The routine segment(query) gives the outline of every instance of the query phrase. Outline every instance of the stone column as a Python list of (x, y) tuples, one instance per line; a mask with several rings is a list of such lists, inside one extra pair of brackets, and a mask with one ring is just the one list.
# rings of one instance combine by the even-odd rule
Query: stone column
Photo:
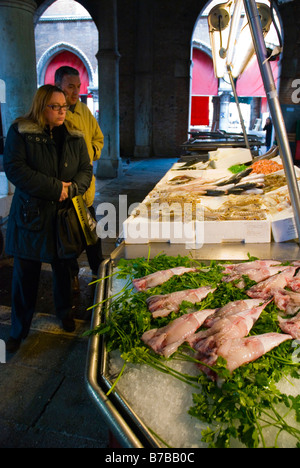
[[(35, 45), (33, 15), (36, 8), (36, 3), (32, 0), (0, 0), (0, 77), (3, 94), (0, 100), (3, 134), (5, 138), (8, 130), (14, 119), (28, 111), (37, 87)], [(6, 178), (4, 172), (0, 172), (0, 218), (5, 218), (8, 216), (14, 189), (12, 185)]]
[(120, 156), (119, 125), (119, 58), (117, 34), (117, 5), (116, 0), (104, 0), (100, 2), (97, 25), (99, 30), (99, 51), (97, 55), (99, 74), (99, 123), (104, 136), (104, 147), (100, 159), (97, 163), (96, 172), (96, 176), (100, 178), (110, 178), (117, 177), (120, 173), (122, 169), (122, 164)]
[(220, 97), (220, 113), (219, 130), (223, 130), (228, 132), (229, 112), (229, 106), (231, 98), (231, 93), (224, 91)]
[(254, 129), (255, 124), (257, 119), (261, 119), (261, 101), (262, 101), (261, 97), (253, 97), (253, 99), (251, 101), (251, 109), (250, 126), (250, 130)]
[(14, 119), (28, 111), (34, 94), (37, 88), (35, 45), (33, 15), (37, 5), (34, 0), (0, 0), (0, 48), (1, 52), (0, 69), (0, 78), (5, 82), (6, 92), (6, 102), (1, 104), (2, 119), (3, 125), (3, 132), (6, 136), (9, 127)]
[(135, 140), (134, 157), (150, 157), (152, 148), (151, 142), (152, 138), (152, 73), (153, 65), (152, 27), (153, 5), (152, 0), (139, 0), (137, 7), (137, 27), (136, 50), (135, 85)]
[(211, 131), (215, 132), (216, 131), (219, 129), (220, 115), (220, 96), (213, 96), (212, 100), (213, 106), (213, 113), (212, 126)]

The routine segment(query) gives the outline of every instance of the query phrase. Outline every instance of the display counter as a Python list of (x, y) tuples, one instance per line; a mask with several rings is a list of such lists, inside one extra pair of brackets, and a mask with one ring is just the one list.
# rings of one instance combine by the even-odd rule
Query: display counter
[[(120, 386), (115, 386), (117, 376), (122, 366), (120, 356), (107, 350), (105, 334), (95, 334), (90, 337), (86, 371), (86, 378), (88, 391), (100, 414), (121, 446), (127, 448), (158, 448), (173, 447), (182, 448), (205, 447), (200, 441), (200, 433), (205, 427), (196, 419), (188, 415), (188, 410), (192, 400), (192, 393), (200, 390), (191, 389), (186, 384), (173, 379), (168, 380), (161, 372), (154, 372), (138, 365), (129, 366), (129, 374), (125, 374), (119, 379)], [(209, 264), (212, 260), (236, 263), (246, 261), (250, 255), (257, 258), (277, 260), (281, 262), (294, 261), (300, 258), (299, 246), (297, 242), (254, 244), (210, 244), (196, 250), (188, 250), (183, 246), (160, 243), (145, 245), (127, 245), (123, 242), (112, 254), (110, 259), (102, 262), (99, 273), (99, 281), (96, 286), (95, 301), (92, 318), (91, 329), (95, 331), (106, 319), (107, 310), (106, 306), (122, 288), (123, 284), (118, 282), (114, 273), (120, 261), (140, 258), (151, 259), (159, 255), (190, 257), (195, 260)], [(164, 428), (178, 427), (169, 437), (169, 431), (164, 432), (160, 425), (155, 427), (158, 420), (165, 421)], [(295, 438), (278, 440), (285, 447), (294, 446)], [(144, 396), (145, 400), (135, 402), (135, 393)], [(293, 388), (299, 394), (299, 388), (293, 384)]]
[[(210, 159), (206, 162), (198, 161), (192, 167), (183, 163), (175, 163), (142, 202), (131, 213), (123, 225), (122, 234), (126, 244), (146, 244), (150, 242), (168, 242), (172, 244), (184, 244), (198, 248), (205, 244), (230, 243), (266, 243), (271, 241), (280, 242), (292, 240), (298, 237), (289, 190), (278, 148), (274, 147), (263, 159), (252, 160), (250, 151), (244, 148), (219, 149), (210, 153)], [(300, 177), (300, 169), (295, 167), (295, 175), (299, 185)]]
[[(290, 427), (282, 408), (273, 407), (279, 420), (275, 425), (270, 418), (263, 429), (256, 428), (253, 434), (244, 438), (241, 432), (248, 423), (243, 423), (242, 409), (236, 418), (241, 417), (240, 426), (223, 429), (222, 419), (208, 424), (198, 417), (193, 404), (203, 397), (206, 383), (201, 380), (203, 361), (192, 350), (166, 355), (151, 341), (146, 340), (147, 333), (168, 337), (166, 329), (177, 329), (175, 314), (169, 322), (156, 322), (156, 313), (150, 312), (151, 292), (136, 290), (135, 278), (140, 265), (142, 271), (153, 271), (152, 261), (158, 261), (155, 272), (164, 271), (163, 264), (177, 266), (202, 265), (192, 278), (183, 275), (170, 286), (172, 293), (189, 291), (193, 286), (208, 288), (208, 303), (197, 300), (184, 309), (184, 294), (178, 307), (167, 299), (166, 310), (179, 311), (184, 320), (198, 311), (191, 305), (196, 304), (202, 310), (215, 313), (225, 305), (237, 302), (238, 297), (248, 297), (248, 280), (258, 283), (262, 281), (260, 276), (240, 276), (241, 286), (233, 282), (227, 291), (226, 281), (220, 277), (213, 286), (207, 286), (207, 279), (215, 268), (224, 268), (225, 264), (237, 265), (258, 259), (266, 279), (273, 279), (289, 266), (290, 275), (296, 275), (300, 266), (299, 246), (287, 184), (278, 151), (271, 150), (272, 162), (264, 163), (264, 168), (272, 166), (271, 174), (251, 174), (254, 162), (248, 150), (243, 148), (222, 149), (210, 156), (210, 161), (193, 162), (194, 166), (178, 163), (172, 167), (124, 223), (119, 247), (101, 264), (95, 295), (86, 376), (88, 390), (112, 433), (122, 447), (131, 448), (194, 448), (208, 447), (209, 437), (202, 439), (202, 434), (214, 434), (228, 431), (237, 435), (228, 446), (273, 446), (294, 447), (300, 439), (299, 423), (284, 436), (285, 428)], [(258, 306), (268, 309), (262, 320), (264, 333), (260, 337), (274, 333), (287, 340), (293, 339), (290, 335), (278, 333), (277, 314), (282, 312), (276, 301), (274, 286)], [(291, 392), (291, 396), (280, 397), (286, 401), (291, 401), (295, 410), (300, 387), (298, 382), (288, 375), (277, 383), (283, 392)], [(263, 399), (264, 359), (261, 369), (250, 363), (252, 384), (261, 380), (257, 392), (258, 403)], [(166, 296), (167, 281), (153, 290), (154, 301)], [(125, 352), (122, 344), (112, 344), (114, 326), (118, 338), (124, 340)], [(217, 355), (218, 347), (202, 354), (207, 360)], [(275, 263), (275, 272), (265, 272), (265, 264)], [(270, 372), (272, 376), (277, 361), (271, 356)], [(299, 372), (299, 356), (290, 367)], [(234, 173), (229, 170), (232, 165), (244, 166)], [(225, 409), (232, 404), (221, 394)], [(224, 436), (219, 435), (215, 444), (224, 444)], [(296, 350), (299, 346), (298, 335), (292, 342)], [(241, 388), (234, 387), (233, 395), (239, 395)], [(125, 276), (121, 269), (123, 264), (128, 265)], [(135, 331), (142, 324), (147, 332)], [(300, 291), (295, 293), (300, 308)], [(266, 322), (276, 314), (271, 326)], [(233, 413), (240, 404), (239, 402), (229, 411)], [(281, 290), (289, 283), (285, 282), (280, 283)], [(207, 328), (196, 325), (205, 334)], [(279, 350), (278, 362), (284, 362)], [(145, 352), (145, 363), (140, 354)], [(131, 319), (132, 312), (139, 317)], [(241, 338), (250, 338), (246, 332)], [(216, 372), (213, 364), (210, 372)], [(282, 390), (287, 381), (289, 387)], [(295, 167), (297, 179), (300, 174)], [(289, 353), (287, 361), (293, 359)]]

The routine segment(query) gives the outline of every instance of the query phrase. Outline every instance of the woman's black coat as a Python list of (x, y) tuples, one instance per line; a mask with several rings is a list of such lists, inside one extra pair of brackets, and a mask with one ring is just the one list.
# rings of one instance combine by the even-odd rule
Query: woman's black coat
[(77, 130), (69, 130), (63, 125), (63, 134), (64, 140), (60, 157), (55, 143), (46, 132), (33, 122), (25, 120), (12, 124), (8, 132), (3, 157), (4, 169), (8, 179), (15, 186), (15, 190), (9, 216), (6, 240), (6, 254), (22, 258), (50, 263), (57, 257), (56, 238), (56, 219), (57, 211), (61, 204), (59, 200), (62, 189), (62, 182), (76, 182), (80, 194), (84, 193), (89, 186), (92, 178), (92, 168), (84, 139)]

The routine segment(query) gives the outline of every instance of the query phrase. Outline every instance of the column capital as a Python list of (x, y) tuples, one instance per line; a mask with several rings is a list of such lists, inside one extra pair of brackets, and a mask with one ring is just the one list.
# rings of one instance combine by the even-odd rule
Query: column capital
[(119, 60), (121, 56), (119, 52), (115, 49), (111, 48), (107, 48), (103, 49), (100, 48), (96, 55), (96, 57), (98, 60), (105, 59), (110, 59)]
[(13, 8), (22, 9), (27, 11), (33, 14), (37, 8), (37, 3), (33, 0), (0, 0), (0, 8), (2, 7)]

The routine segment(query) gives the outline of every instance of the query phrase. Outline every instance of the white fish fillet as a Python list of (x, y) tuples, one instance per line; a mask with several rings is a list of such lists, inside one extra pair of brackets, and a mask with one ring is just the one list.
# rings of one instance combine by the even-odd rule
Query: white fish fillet
[(206, 318), (214, 313), (216, 309), (206, 309), (183, 315), (169, 323), (167, 326), (157, 329), (152, 329), (145, 332), (142, 336), (142, 340), (157, 353), (163, 355), (167, 358), (173, 354), (183, 342), (201, 326)]
[(262, 300), (266, 300), (272, 296), (273, 291), (279, 288), (282, 289), (286, 287), (290, 281), (294, 276), (297, 267), (286, 267), (285, 270), (272, 276), (265, 280), (260, 282), (253, 286), (247, 291), (247, 295), (252, 298), (261, 298)]
[(271, 332), (265, 334), (230, 340), (222, 345), (217, 352), (218, 356), (222, 356), (227, 362), (227, 369), (231, 372), (242, 365), (253, 361), (257, 359), (279, 345), (284, 341), (292, 339), (291, 335)]
[(217, 309), (215, 313), (207, 318), (204, 323), (204, 326), (209, 328), (213, 326), (217, 320), (244, 310), (247, 310), (253, 307), (258, 306), (262, 303), (262, 299), (241, 299), (243, 300), (232, 301), (227, 304), (221, 308)]
[(295, 339), (300, 340), (300, 311), (295, 317), (288, 319), (283, 319), (282, 317), (278, 316), (279, 324), (280, 327), (283, 332), (288, 334), (292, 336)]
[(264, 261), (259, 261), (247, 262), (239, 264), (234, 265), (227, 265), (224, 272), (225, 274), (222, 280), (225, 282), (229, 282), (240, 279), (239, 283), (236, 284), (239, 288), (243, 288), (245, 285), (244, 280), (241, 278), (244, 276), (248, 276), (252, 280), (258, 282), (262, 281), (288, 268), (287, 266), (282, 266), (279, 262), (263, 260)]
[(273, 291), (273, 296), (274, 302), (279, 309), (285, 312), (286, 315), (294, 315), (300, 308), (300, 293), (295, 292), (280, 288), (278, 289)]
[(148, 307), (154, 318), (159, 317), (163, 317), (169, 315), (173, 311), (178, 313), (180, 306), (183, 301), (187, 301), (194, 304), (201, 301), (203, 299), (211, 292), (214, 292), (216, 288), (212, 288), (211, 286), (205, 286), (195, 289), (191, 289), (179, 291), (164, 295), (158, 295), (150, 296), (147, 300)]
[(259, 306), (252, 307), (252, 308), (227, 316), (216, 321), (212, 327), (204, 331), (201, 331), (189, 337), (186, 341), (197, 351), (203, 353), (203, 355), (208, 356), (225, 341), (229, 339), (245, 337), (249, 332), (261, 314), (264, 309), (270, 301), (268, 301)]
[(263, 267), (267, 267), (276, 266), (280, 264), (280, 262), (279, 261), (269, 260), (257, 260), (253, 261), (239, 263), (227, 264), (224, 265), (225, 268), (224, 273), (227, 274), (232, 272), (233, 271), (237, 272), (242, 273), (250, 269), (255, 269), (257, 270)]
[(225, 341), (208, 356), (198, 353), (197, 358), (203, 363), (198, 366), (203, 372), (213, 380), (217, 380), (217, 374), (207, 366), (213, 366), (216, 362), (219, 356), (223, 357), (226, 361), (226, 366), (229, 371), (232, 372), (239, 367), (255, 360), (262, 356), (285, 341), (292, 339), (292, 335), (272, 332), (264, 334), (246, 337), (229, 339)]
[(293, 291), (296, 292), (300, 292), (300, 271), (299, 271), (296, 276), (289, 281), (287, 286)]
[(177, 267), (165, 270), (161, 270), (145, 276), (140, 278), (135, 279), (132, 281), (135, 288), (139, 291), (144, 291), (162, 284), (170, 279), (174, 275), (180, 276), (188, 272), (193, 272), (197, 271), (197, 268), (188, 267), (184, 267), (180, 266), (181, 267)]

